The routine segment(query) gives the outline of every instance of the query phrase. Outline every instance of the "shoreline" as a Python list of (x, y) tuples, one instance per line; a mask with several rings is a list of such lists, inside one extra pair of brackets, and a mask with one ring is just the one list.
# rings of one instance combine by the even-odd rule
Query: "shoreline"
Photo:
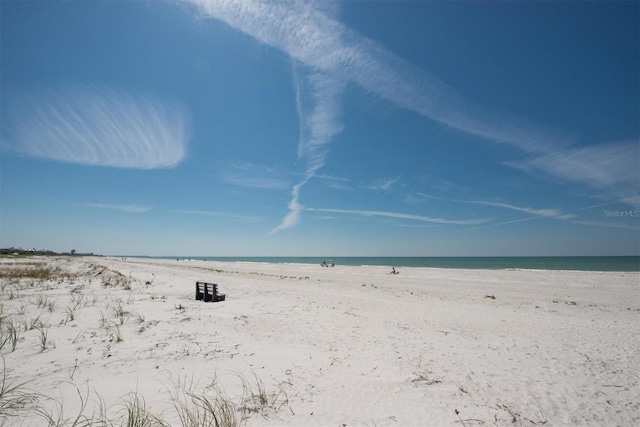
[[(227, 262), (240, 264), (247, 263), (292, 265), (318, 265), (325, 261), (330, 263), (335, 261), (336, 266), (406, 268), (432, 268), (470, 270), (492, 270), (544, 271), (601, 272), (640, 272), (640, 256), (608, 256), (576, 257), (572, 256), (562, 257), (337, 257), (333, 258), (327, 257), (201, 257), (166, 257), (132, 256), (121, 257), (117, 256), (107, 256), (111, 258), (132, 258), (144, 260), (171, 260), (191, 262), (195, 261), (210, 262)], [(609, 269), (586, 268), (547, 268), (517, 265), (503, 266), (493, 266), (489, 265), (481, 266), (465, 265), (463, 261), (472, 260), (483, 260), (492, 262), (505, 259), (525, 261), (538, 260), (554, 261), (561, 260), (607, 259), (612, 260), (627, 260), (626, 269), (609, 265)], [(453, 265), (426, 265), (431, 260), (455, 260)], [(371, 264), (361, 264), (350, 262), (354, 260), (361, 260), (363, 259), (374, 259), (378, 262)], [(405, 259), (421, 260), (424, 262), (408, 265), (402, 263)], [(304, 259), (308, 261), (291, 261)], [(394, 260), (399, 262), (389, 262)], [(633, 264), (633, 268), (628, 266)]]
[(601, 256), (579, 257), (574, 256), (556, 257), (410, 257), (262, 257), (205, 257), (201, 256), (187, 257), (167, 257), (133, 256), (121, 257), (111, 256), (111, 258), (122, 258), (153, 259), (187, 261), (229, 262), (241, 264), (246, 263), (258, 263), (292, 265), (318, 265), (325, 261), (329, 264), (333, 263), (344, 266), (413, 268), (414, 267), (477, 270), (536, 270), (553, 271), (557, 270), (572, 271), (601, 271), (624, 272), (640, 272), (640, 256)]
[[(115, 417), (124, 397), (134, 393), (143, 398), (150, 412), (178, 426), (173, 397), (188, 390), (199, 396), (211, 396), (219, 386), (248, 426), (298, 425), (323, 426), (461, 425), (459, 420), (482, 420), (485, 424), (558, 425), (631, 425), (640, 422), (640, 375), (636, 369), (640, 362), (640, 273), (403, 268), (400, 275), (389, 275), (386, 267), (296, 265), (131, 258), (62, 257), (33, 259), (20, 262), (40, 262), (64, 274), (48, 280), (3, 278), (3, 311), (21, 331), (15, 350), (3, 348), (7, 377), (49, 397), (41, 402), (55, 415), (57, 403), (63, 402), (65, 418), (81, 410), (77, 392), (87, 393), (87, 411), (94, 410), (98, 395)], [(194, 299), (195, 281), (217, 282), (219, 292), (226, 294), (225, 302), (205, 303)], [(52, 345), (41, 350), (39, 329), (27, 326), (38, 318)], [(18, 259), (0, 261), (3, 272), (19, 267)], [(268, 404), (258, 408), (248, 397), (261, 395)], [(27, 425), (34, 417), (20, 417)], [(54, 306), (50, 312), (43, 300)]]
[[(390, 270), (391, 268), (412, 269), (439, 270), (454, 271), (458, 270), (465, 271), (505, 271), (556, 272), (579, 273), (620, 273), (639, 274), (640, 270), (578, 270), (554, 268), (549, 269), (539, 268), (524, 268), (514, 267), (494, 268), (472, 267), (450, 267), (420, 266), (414, 265), (408, 266), (404, 266), (396, 264), (364, 264), (360, 265), (340, 264), (335, 264), (335, 267), (323, 267), (324, 268), (350, 267), (357, 268), (386, 268)], [(294, 268), (297, 266), (312, 267), (322, 267), (319, 263), (285, 262), (253, 261), (246, 261), (242, 260), (238, 261), (211, 259), (203, 259), (203, 257), (185, 258), (145, 257), (135, 256), (125, 257), (103, 256), (107, 259), (117, 260), (124, 258), (127, 260), (138, 260), (141, 262), (158, 260), (159, 261), (187, 262), (192, 263), (196, 262), (228, 264), (237, 265), (273, 265), (290, 266)]]

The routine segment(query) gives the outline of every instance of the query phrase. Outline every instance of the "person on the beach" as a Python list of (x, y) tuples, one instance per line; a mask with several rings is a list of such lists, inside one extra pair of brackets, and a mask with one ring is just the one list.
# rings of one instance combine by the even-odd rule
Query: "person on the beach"
[(399, 271), (396, 271), (394, 266), (393, 268), (392, 266), (392, 272), (391, 270), (390, 274), (399, 274)]

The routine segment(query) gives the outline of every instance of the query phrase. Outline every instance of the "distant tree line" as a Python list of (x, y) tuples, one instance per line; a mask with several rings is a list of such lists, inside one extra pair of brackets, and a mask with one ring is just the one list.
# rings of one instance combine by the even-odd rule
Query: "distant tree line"
[(0, 256), (13, 255), (19, 255), (23, 256), (28, 255), (39, 255), (52, 256), (56, 255), (77, 256), (100, 256), (93, 253), (79, 253), (74, 249), (68, 252), (57, 252), (49, 250), (41, 249), (30, 249), (16, 248), (12, 247), (10, 248), (0, 248)]

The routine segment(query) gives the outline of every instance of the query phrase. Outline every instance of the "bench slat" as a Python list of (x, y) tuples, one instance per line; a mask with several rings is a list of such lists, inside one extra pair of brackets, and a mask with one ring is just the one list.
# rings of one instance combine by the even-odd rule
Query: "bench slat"
[(196, 300), (202, 300), (205, 302), (214, 302), (223, 301), (227, 298), (225, 294), (219, 294), (217, 288), (218, 284), (203, 282), (196, 282)]

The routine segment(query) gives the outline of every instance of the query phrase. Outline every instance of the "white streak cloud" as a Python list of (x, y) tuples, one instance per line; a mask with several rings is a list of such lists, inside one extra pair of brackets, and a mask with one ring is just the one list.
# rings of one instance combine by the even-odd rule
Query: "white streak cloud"
[[(443, 81), (397, 56), (380, 45), (347, 27), (313, 3), (300, 1), (221, 0), (183, 0), (198, 7), (202, 16), (216, 19), (252, 37), (260, 43), (282, 51), (309, 70), (310, 75), (319, 75), (327, 85), (317, 85), (319, 94), (328, 93), (330, 80), (338, 84), (353, 83), (370, 93), (452, 128), (497, 143), (508, 145), (530, 155), (531, 160), (510, 164), (530, 173), (537, 171), (604, 191), (638, 207), (638, 144), (615, 146), (606, 145), (577, 148), (570, 148), (576, 137), (560, 131), (533, 123), (521, 118), (477, 104), (467, 99)], [(311, 177), (326, 161), (327, 148), (322, 141), (318, 144), (300, 145), (299, 153), (308, 157)], [(309, 126), (312, 120), (303, 119), (308, 110), (301, 114), (298, 104), (301, 126)], [(290, 225), (299, 221), (299, 211), (287, 218)], [(299, 186), (290, 206), (298, 207)], [(531, 213), (550, 216), (553, 212), (537, 211), (532, 209)]]
[(538, 209), (527, 207), (523, 207), (512, 205), (513, 204), (475, 200), (467, 200), (451, 199), (433, 196), (422, 193), (417, 193), (414, 195), (409, 195), (407, 199), (411, 202), (418, 202), (430, 199), (456, 203), (476, 204), (512, 210), (522, 212), (540, 217), (553, 217), (559, 219), (565, 219), (572, 218), (574, 215), (567, 214), (563, 214), (562, 210), (549, 208), (543, 209)]
[(93, 208), (113, 210), (121, 211), (131, 213), (144, 213), (150, 211), (152, 207), (148, 207), (133, 205), (121, 205), (115, 204), (93, 203), (83, 203), (83, 206)]
[(261, 218), (253, 216), (235, 214), (231, 213), (214, 211), (190, 210), (173, 210), (169, 212), (181, 214), (196, 215), (222, 218), (226, 218), (237, 221), (248, 222), (259, 222), (263, 221)]
[(335, 213), (351, 215), (356, 215), (368, 217), (381, 217), (410, 220), (431, 223), (443, 224), (472, 225), (481, 224), (490, 221), (489, 218), (465, 220), (456, 220), (430, 217), (426, 216), (393, 212), (378, 211), (360, 210), (329, 209), (327, 208), (304, 208), (308, 211), (328, 213)]
[(603, 227), (625, 229), (636, 231), (640, 231), (640, 227), (627, 224), (619, 223), (606, 222), (596, 221), (571, 221), (572, 223), (581, 225)]
[(341, 120), (342, 111), (340, 102), (344, 88), (344, 84), (324, 74), (315, 72), (309, 73), (305, 70), (296, 68), (294, 63), (294, 81), (296, 85), (296, 103), (300, 126), (300, 136), (298, 148), (298, 158), (305, 166), (304, 178), (293, 187), (291, 200), (288, 205), (289, 210), (282, 222), (270, 232), (271, 235), (295, 226), (300, 222), (301, 213), (304, 207), (299, 201), (301, 189), (309, 180), (316, 176), (317, 171), (325, 165), (330, 143), (334, 137), (342, 131), (343, 127)]
[(513, 220), (508, 221), (499, 223), (495, 223), (484, 226), (466, 229), (458, 231), (459, 232), (464, 232), (473, 231), (491, 228), (500, 226), (505, 225), (517, 223), (529, 221), (538, 219), (545, 218), (545, 216), (533, 216), (535, 217), (530, 217)]
[[(296, 98), (301, 131), (298, 155), (307, 162), (306, 176), (293, 190), (288, 213), (281, 224), (272, 230), (272, 234), (299, 224), (302, 207), (299, 201), (301, 187), (325, 164), (328, 151), (327, 145), (335, 135), (341, 131), (339, 99), (347, 82), (355, 83), (367, 91), (450, 127), (497, 142), (511, 145), (530, 153), (545, 153), (568, 142), (565, 135), (473, 104), (462, 97), (442, 81), (396, 56), (378, 44), (348, 28), (312, 3), (307, 2), (218, 0), (184, 0), (197, 6), (203, 16), (214, 18), (254, 38), (259, 42), (283, 51), (294, 60), (294, 76), (296, 84)], [(304, 68), (306, 74), (299, 78), (296, 68)], [(390, 182), (386, 186), (382, 183), (376, 187), (382, 190), (394, 183)]]
[(640, 142), (636, 141), (624, 142), (573, 148), (554, 152), (537, 157), (525, 162), (512, 164), (525, 169), (539, 169), (567, 180), (588, 183), (595, 187), (604, 188), (618, 185), (638, 182), (638, 172), (640, 165)]
[(523, 212), (534, 215), (544, 217), (559, 217), (563, 213), (556, 209), (535, 209), (527, 207), (520, 207), (503, 203), (499, 203), (483, 201), (470, 201), (469, 203), (479, 204), (483, 205), (503, 208), (518, 211)]
[(223, 177), (224, 181), (231, 184), (249, 188), (272, 190), (281, 190), (289, 188), (289, 182), (281, 176), (281, 175), (276, 169), (250, 163), (236, 163), (226, 170)]
[(300, 222), (300, 216), (304, 206), (299, 203), (299, 197), (300, 189), (306, 184), (307, 180), (303, 180), (303, 181), (294, 186), (292, 192), (292, 198), (288, 205), (288, 212), (280, 224), (276, 227), (271, 230), (269, 234), (273, 235), (279, 232), (293, 227)]
[(548, 152), (571, 141), (571, 137), (552, 129), (548, 129), (468, 101), (445, 83), (429, 73), (396, 56), (380, 45), (348, 28), (308, 2), (219, 0), (184, 0), (199, 7), (201, 14), (221, 21), (234, 28), (251, 36), (261, 43), (277, 48), (303, 64), (338, 80), (352, 82), (366, 90), (400, 106), (456, 129), (497, 142), (511, 145), (527, 152)]
[(26, 156), (55, 161), (95, 166), (142, 169), (169, 168), (176, 166), (185, 158), (190, 128), (190, 119), (187, 110), (178, 104), (150, 95), (136, 95), (99, 86), (76, 86), (59, 89), (48, 89), (16, 97), (9, 102), (5, 126), (6, 134), (3, 143), (7, 149)]
[(344, 83), (338, 81), (321, 73), (306, 73), (302, 71), (302, 77), (299, 71), (295, 71), (296, 91), (296, 103), (300, 124), (300, 136), (298, 148), (298, 158), (306, 162), (306, 176), (314, 176), (318, 170), (324, 166), (328, 152), (328, 146), (332, 139), (344, 129), (341, 120), (341, 99), (344, 87)]
[(640, 207), (640, 141), (629, 141), (602, 145), (598, 145), (559, 150), (555, 152), (540, 155), (523, 162), (512, 162), (507, 164), (530, 173), (540, 171), (566, 181), (578, 183), (607, 192), (609, 196), (613, 195), (621, 201), (636, 207)]
[(399, 176), (394, 178), (382, 179), (375, 180), (372, 184), (362, 186), (365, 188), (370, 189), (375, 191), (379, 191), (383, 192), (392, 190), (395, 184), (399, 181)]

